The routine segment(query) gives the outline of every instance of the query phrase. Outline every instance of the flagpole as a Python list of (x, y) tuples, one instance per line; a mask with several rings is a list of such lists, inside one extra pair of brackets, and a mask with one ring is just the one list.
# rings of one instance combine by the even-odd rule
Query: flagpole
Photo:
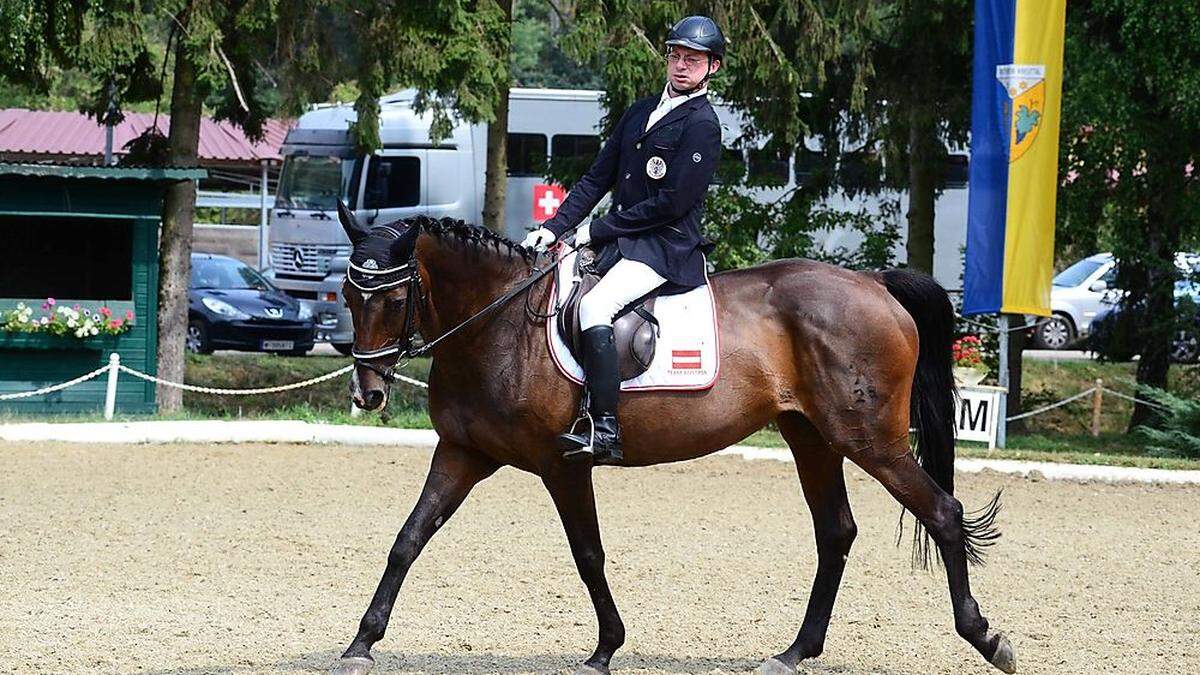
[(1006, 430), (1007, 404), (1009, 385), (1009, 332), (1010, 314), (1000, 313), (998, 322), (999, 340), (999, 372), (998, 376), (999, 386), (1004, 390), (1000, 393), (999, 406), (999, 412), (997, 420), (996, 445), (1000, 448), (1006, 448)]

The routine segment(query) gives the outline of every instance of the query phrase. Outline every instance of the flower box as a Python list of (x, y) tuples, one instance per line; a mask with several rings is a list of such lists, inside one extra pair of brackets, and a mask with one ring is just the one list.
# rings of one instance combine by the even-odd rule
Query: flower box
[(86, 351), (110, 351), (115, 350), (120, 336), (110, 335), (100, 335), (83, 338), (78, 338), (71, 335), (55, 335), (43, 333), (32, 333), (12, 332), (0, 330), (0, 349), (51, 350)]

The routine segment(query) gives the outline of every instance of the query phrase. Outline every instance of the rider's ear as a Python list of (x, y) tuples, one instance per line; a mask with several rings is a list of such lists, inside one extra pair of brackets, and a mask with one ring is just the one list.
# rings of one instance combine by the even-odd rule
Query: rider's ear
[(339, 199), (337, 202), (337, 207), (338, 217), (344, 229), (352, 244), (356, 244), (367, 237), (369, 234), (368, 230), (359, 224), (354, 215), (343, 201)]

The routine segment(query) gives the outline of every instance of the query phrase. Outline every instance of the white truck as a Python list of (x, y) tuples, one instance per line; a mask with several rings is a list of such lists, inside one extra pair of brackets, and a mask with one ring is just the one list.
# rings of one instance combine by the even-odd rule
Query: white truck
[[(356, 118), (352, 105), (324, 106), (302, 115), (283, 145), (284, 162), (275, 204), (269, 219), (269, 268), (263, 271), (286, 293), (312, 302), (318, 321), (318, 337), (347, 354), (354, 332), (340, 292), (351, 247), (335, 216), (336, 200), (343, 199), (366, 223), (387, 222), (414, 215), (456, 218), (479, 224), (483, 207), (487, 125), (456, 123), (450, 136), (435, 144), (430, 140), (430, 114), (417, 115), (412, 108), (415, 91), (406, 90), (381, 99), (380, 127), (381, 149), (366, 157), (354, 151), (347, 129)], [(543, 178), (547, 161), (590, 162), (600, 147), (601, 91), (513, 88), (510, 97), (505, 234), (514, 241), (555, 212), (562, 193)], [(947, 287), (960, 288), (961, 262), (959, 253), (965, 236), (966, 192), (966, 155), (952, 155), (962, 180), (951, 182), (937, 204), (935, 274)], [(742, 162), (753, 177), (771, 186), (752, 189), (757, 199), (776, 200), (803, 178), (802, 158), (764, 160), (754, 151), (729, 148), (742, 134), (744, 118), (719, 102), (715, 107), (723, 126), (727, 160)], [(876, 207), (885, 196), (848, 197), (839, 194), (829, 198), (830, 207), (857, 211)], [(856, 233), (832, 231), (821, 242), (829, 250), (858, 246)]]

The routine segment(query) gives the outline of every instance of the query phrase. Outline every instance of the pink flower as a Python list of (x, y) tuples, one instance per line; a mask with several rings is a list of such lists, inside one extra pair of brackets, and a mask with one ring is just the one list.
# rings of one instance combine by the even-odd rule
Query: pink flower
[(134, 313), (133, 310), (127, 310), (125, 316), (126, 320), (128, 321), (132, 321), (134, 317)]
[(121, 320), (110, 320), (108, 323), (108, 327), (111, 329), (119, 329), (121, 326)]
[(104, 306), (99, 309), (100, 314), (105, 317), (110, 317), (112, 313), (108, 307)]
[(55, 299), (51, 297), (52, 298), (47, 298), (46, 303), (49, 306), (53, 307), (56, 303)]

